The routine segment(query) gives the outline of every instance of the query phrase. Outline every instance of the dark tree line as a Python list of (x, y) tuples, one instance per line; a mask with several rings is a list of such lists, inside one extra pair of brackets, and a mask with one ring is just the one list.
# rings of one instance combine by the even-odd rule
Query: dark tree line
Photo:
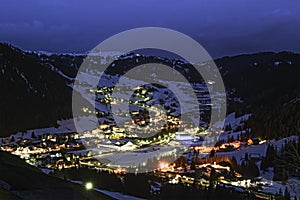
[(274, 174), (273, 180), (277, 181), (281, 181), (285, 184), (289, 177), (296, 177), (300, 178), (300, 161), (299, 138), (298, 141), (294, 140), (289, 141), (285, 141), (285, 142), (279, 151), (277, 148), (272, 145), (268, 145), (266, 155), (262, 160), (260, 168), (262, 170), (268, 170), (268, 168), (273, 168)]
[[(42, 60), (37, 54), (30, 53), (26, 53), (21, 50), (5, 44), (0, 44), (0, 86), (1, 97), (0, 104), (1, 111), (0, 114), (0, 135), (3, 136), (19, 131), (24, 131), (30, 129), (47, 127), (52, 126), (56, 126), (56, 121), (60, 119), (64, 119), (72, 117), (72, 89), (66, 84), (69, 84), (68, 80), (51, 70), (45, 55)], [(56, 68), (58, 64), (53, 63)]]

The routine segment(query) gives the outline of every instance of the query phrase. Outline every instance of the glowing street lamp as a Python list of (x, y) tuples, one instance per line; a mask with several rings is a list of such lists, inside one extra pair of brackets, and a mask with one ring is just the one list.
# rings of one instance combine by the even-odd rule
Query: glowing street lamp
[(87, 191), (87, 199), (89, 199), (89, 190), (93, 189), (93, 184), (91, 182), (87, 182), (85, 185), (85, 187)]
[(88, 191), (89, 190), (93, 189), (93, 184), (91, 182), (87, 182), (85, 185), (85, 187)]

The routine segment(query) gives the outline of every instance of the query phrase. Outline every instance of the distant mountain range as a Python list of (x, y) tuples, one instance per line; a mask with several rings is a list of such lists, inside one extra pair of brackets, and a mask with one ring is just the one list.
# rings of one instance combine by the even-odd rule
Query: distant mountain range
[[(11, 45), (0, 43), (0, 90), (1, 94), (0, 107), (0, 135), (4, 136), (17, 131), (23, 131), (27, 129), (54, 126), (58, 119), (68, 118), (72, 117), (71, 107), (72, 89), (72, 83), (82, 62), (85, 58), (84, 54), (46, 54), (42, 52), (37, 52), (23, 51)], [(221, 73), (227, 90), (229, 103), (228, 112), (235, 112), (239, 114), (248, 113), (253, 113), (252, 117), (246, 125), (252, 129), (252, 135), (270, 137), (279, 137), (283, 135), (297, 134), (300, 124), (300, 55), (295, 53), (287, 52), (274, 53), (270, 52), (259, 53), (220, 58), (215, 60), (215, 62)], [(187, 63), (181, 61), (171, 60), (153, 56), (140, 56), (138, 61), (133, 55), (123, 57), (121, 61), (116, 61), (121, 67), (125, 64), (134, 66), (141, 64), (141, 61), (153, 61), (168, 64), (183, 73), (190, 67)], [(110, 53), (103, 58), (103, 62), (110, 60)], [(238, 97), (242, 101), (235, 101)], [(192, 79), (200, 77), (189, 77)]]

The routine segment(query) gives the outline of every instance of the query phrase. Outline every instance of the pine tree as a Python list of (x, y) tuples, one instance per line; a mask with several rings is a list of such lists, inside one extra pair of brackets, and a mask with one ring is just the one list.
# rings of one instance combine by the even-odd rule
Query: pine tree
[(231, 160), (233, 168), (236, 169), (238, 165), (237, 160), (235, 156), (232, 156)]
[(280, 187), (279, 189), (279, 193), (278, 193), (281, 197), (282, 195), (282, 191)]
[(263, 168), (265, 169), (269, 167), (273, 167), (274, 166), (274, 162), (276, 157), (276, 152), (273, 145), (268, 145), (265, 158), (264, 160), (264, 164)]
[(281, 181), (284, 183), (286, 183), (287, 179), (288, 181), (288, 176), (286, 171), (285, 168), (282, 168), (281, 175)]
[(213, 148), (210, 152), (209, 158), (210, 157), (211, 158), (215, 156), (215, 150)]
[(31, 138), (36, 138), (36, 136), (34, 132), (31, 133)]
[(229, 134), (228, 133), (227, 139), (227, 143), (230, 143), (231, 142), (231, 138)]
[(291, 196), (290, 197), (290, 193), (287, 188), (288, 187), (285, 187), (284, 198), (286, 200), (290, 200)]
[(234, 136), (232, 134), (231, 138), (231, 142), (234, 142)]
[(260, 169), (260, 170), (264, 170), (268, 167), (266, 167), (266, 162), (264, 157), (261, 162)]
[(249, 160), (248, 153), (246, 151), (244, 160), (247, 161)]
[(15, 137), (13, 136), (11, 136), (10, 142), (15, 142)]
[(231, 131), (232, 131), (232, 129), (231, 124), (228, 124), (225, 128), (225, 130), (226, 132)]
[(250, 161), (249, 164), (249, 166), (248, 166), (250, 178), (252, 178), (256, 177), (260, 175), (258, 167), (254, 161)]

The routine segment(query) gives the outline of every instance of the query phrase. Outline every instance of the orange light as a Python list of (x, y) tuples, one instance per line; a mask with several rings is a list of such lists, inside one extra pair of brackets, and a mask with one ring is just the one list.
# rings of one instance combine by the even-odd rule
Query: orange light
[(159, 168), (162, 169), (166, 168), (170, 165), (169, 164), (164, 162), (160, 162), (159, 164)]

